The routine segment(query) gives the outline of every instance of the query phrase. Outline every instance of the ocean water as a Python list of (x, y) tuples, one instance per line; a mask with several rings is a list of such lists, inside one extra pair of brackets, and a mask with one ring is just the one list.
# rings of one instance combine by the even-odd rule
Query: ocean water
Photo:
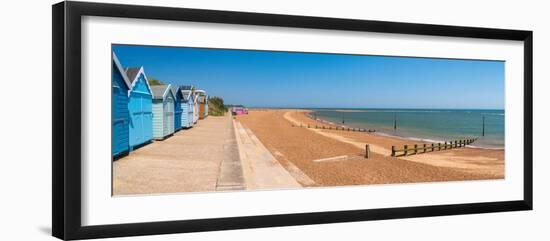
[[(415, 140), (438, 141), (448, 141), (474, 137), (478, 137), (478, 140), (471, 145), (486, 148), (495, 148), (499, 149), (504, 148), (504, 110), (457, 110), (435, 109), (324, 109), (313, 109), (311, 115), (317, 118), (338, 124), (356, 128), (375, 129), (377, 134), (396, 136)], [(483, 117), (485, 120), (485, 136), (482, 136)], [(394, 131), (394, 119), (396, 119), (397, 129)]]

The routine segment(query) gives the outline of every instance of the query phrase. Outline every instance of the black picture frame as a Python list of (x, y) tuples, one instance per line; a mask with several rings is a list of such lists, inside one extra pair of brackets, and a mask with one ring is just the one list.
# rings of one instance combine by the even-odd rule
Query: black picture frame
[[(61, 239), (80, 239), (161, 234), (284, 226), (421, 217), (526, 210), (532, 210), (533, 204), (532, 173), (532, 111), (533, 35), (532, 31), (451, 26), (345, 19), (239, 12), (144, 6), (81, 2), (61, 2), (52, 6), (53, 24), (52, 42), (53, 118), (52, 195), (52, 235)], [(82, 226), (81, 221), (81, 127), (81, 20), (82, 16), (94, 16), (220, 23), (266, 26), (274, 26), (304, 28), (423, 35), (523, 41), (524, 45), (524, 189), (523, 199), (496, 202), (470, 203), (426, 206), (306, 213), (172, 221), (136, 223), (92, 226)]]

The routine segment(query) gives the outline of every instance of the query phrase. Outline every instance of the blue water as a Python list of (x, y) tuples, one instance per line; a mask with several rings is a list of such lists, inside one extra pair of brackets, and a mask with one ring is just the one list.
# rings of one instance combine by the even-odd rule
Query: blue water
[[(311, 116), (338, 124), (356, 128), (374, 129), (379, 134), (383, 134), (419, 140), (436, 141), (447, 141), (475, 137), (479, 137), (477, 141), (472, 144), (474, 146), (488, 148), (504, 148), (504, 110), (456, 110), (434, 109), (347, 109), (343, 110), (329, 109), (313, 109)], [(485, 136), (482, 136), (483, 117), (485, 117)], [(394, 117), (397, 121), (397, 129), (394, 131)]]

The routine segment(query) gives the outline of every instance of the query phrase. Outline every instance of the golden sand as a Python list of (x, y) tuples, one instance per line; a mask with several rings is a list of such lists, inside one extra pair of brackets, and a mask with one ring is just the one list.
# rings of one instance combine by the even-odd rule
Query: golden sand
[[(296, 127), (301, 124), (304, 126), (329, 125), (309, 118), (306, 110), (285, 110), (263, 109), (261, 110), (250, 110), (248, 115), (237, 116), (236, 119), (252, 131), (280, 163), (291, 173), (296, 173), (296, 168), (309, 177), (308, 182), (297, 180), (304, 186), (324, 186), (424, 182), (495, 179), (504, 178), (504, 151), (468, 148), (455, 149), (398, 158), (390, 156), (392, 145), (396, 146), (422, 144), (422, 142), (416, 142), (394, 137), (382, 136), (364, 132), (356, 132)], [(364, 145), (368, 143), (371, 150), (371, 157), (367, 159), (363, 158), (365, 151)], [(347, 158), (337, 158), (335, 157), (347, 156)], [(317, 160), (334, 160), (332, 161), (315, 161)]]

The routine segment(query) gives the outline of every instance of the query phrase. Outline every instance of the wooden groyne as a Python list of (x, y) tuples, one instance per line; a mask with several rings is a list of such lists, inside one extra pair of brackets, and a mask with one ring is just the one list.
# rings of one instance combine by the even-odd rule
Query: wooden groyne
[(371, 129), (357, 128), (344, 127), (332, 126), (318, 125), (304, 124), (300, 124), (298, 125), (292, 124), (292, 127), (309, 128), (317, 129), (332, 130), (342, 131), (357, 132), (374, 132), (376, 131)]
[(425, 143), (420, 145), (416, 144), (412, 145), (414, 146), (404, 145), (402, 149), (397, 149), (393, 145), (392, 148), (391, 156), (395, 157), (402, 156), (421, 154), (425, 153), (430, 152), (445, 150), (460, 148), (464, 147), (476, 141), (478, 138), (472, 138), (468, 139), (456, 140), (450, 142), (436, 143), (427, 144)]

